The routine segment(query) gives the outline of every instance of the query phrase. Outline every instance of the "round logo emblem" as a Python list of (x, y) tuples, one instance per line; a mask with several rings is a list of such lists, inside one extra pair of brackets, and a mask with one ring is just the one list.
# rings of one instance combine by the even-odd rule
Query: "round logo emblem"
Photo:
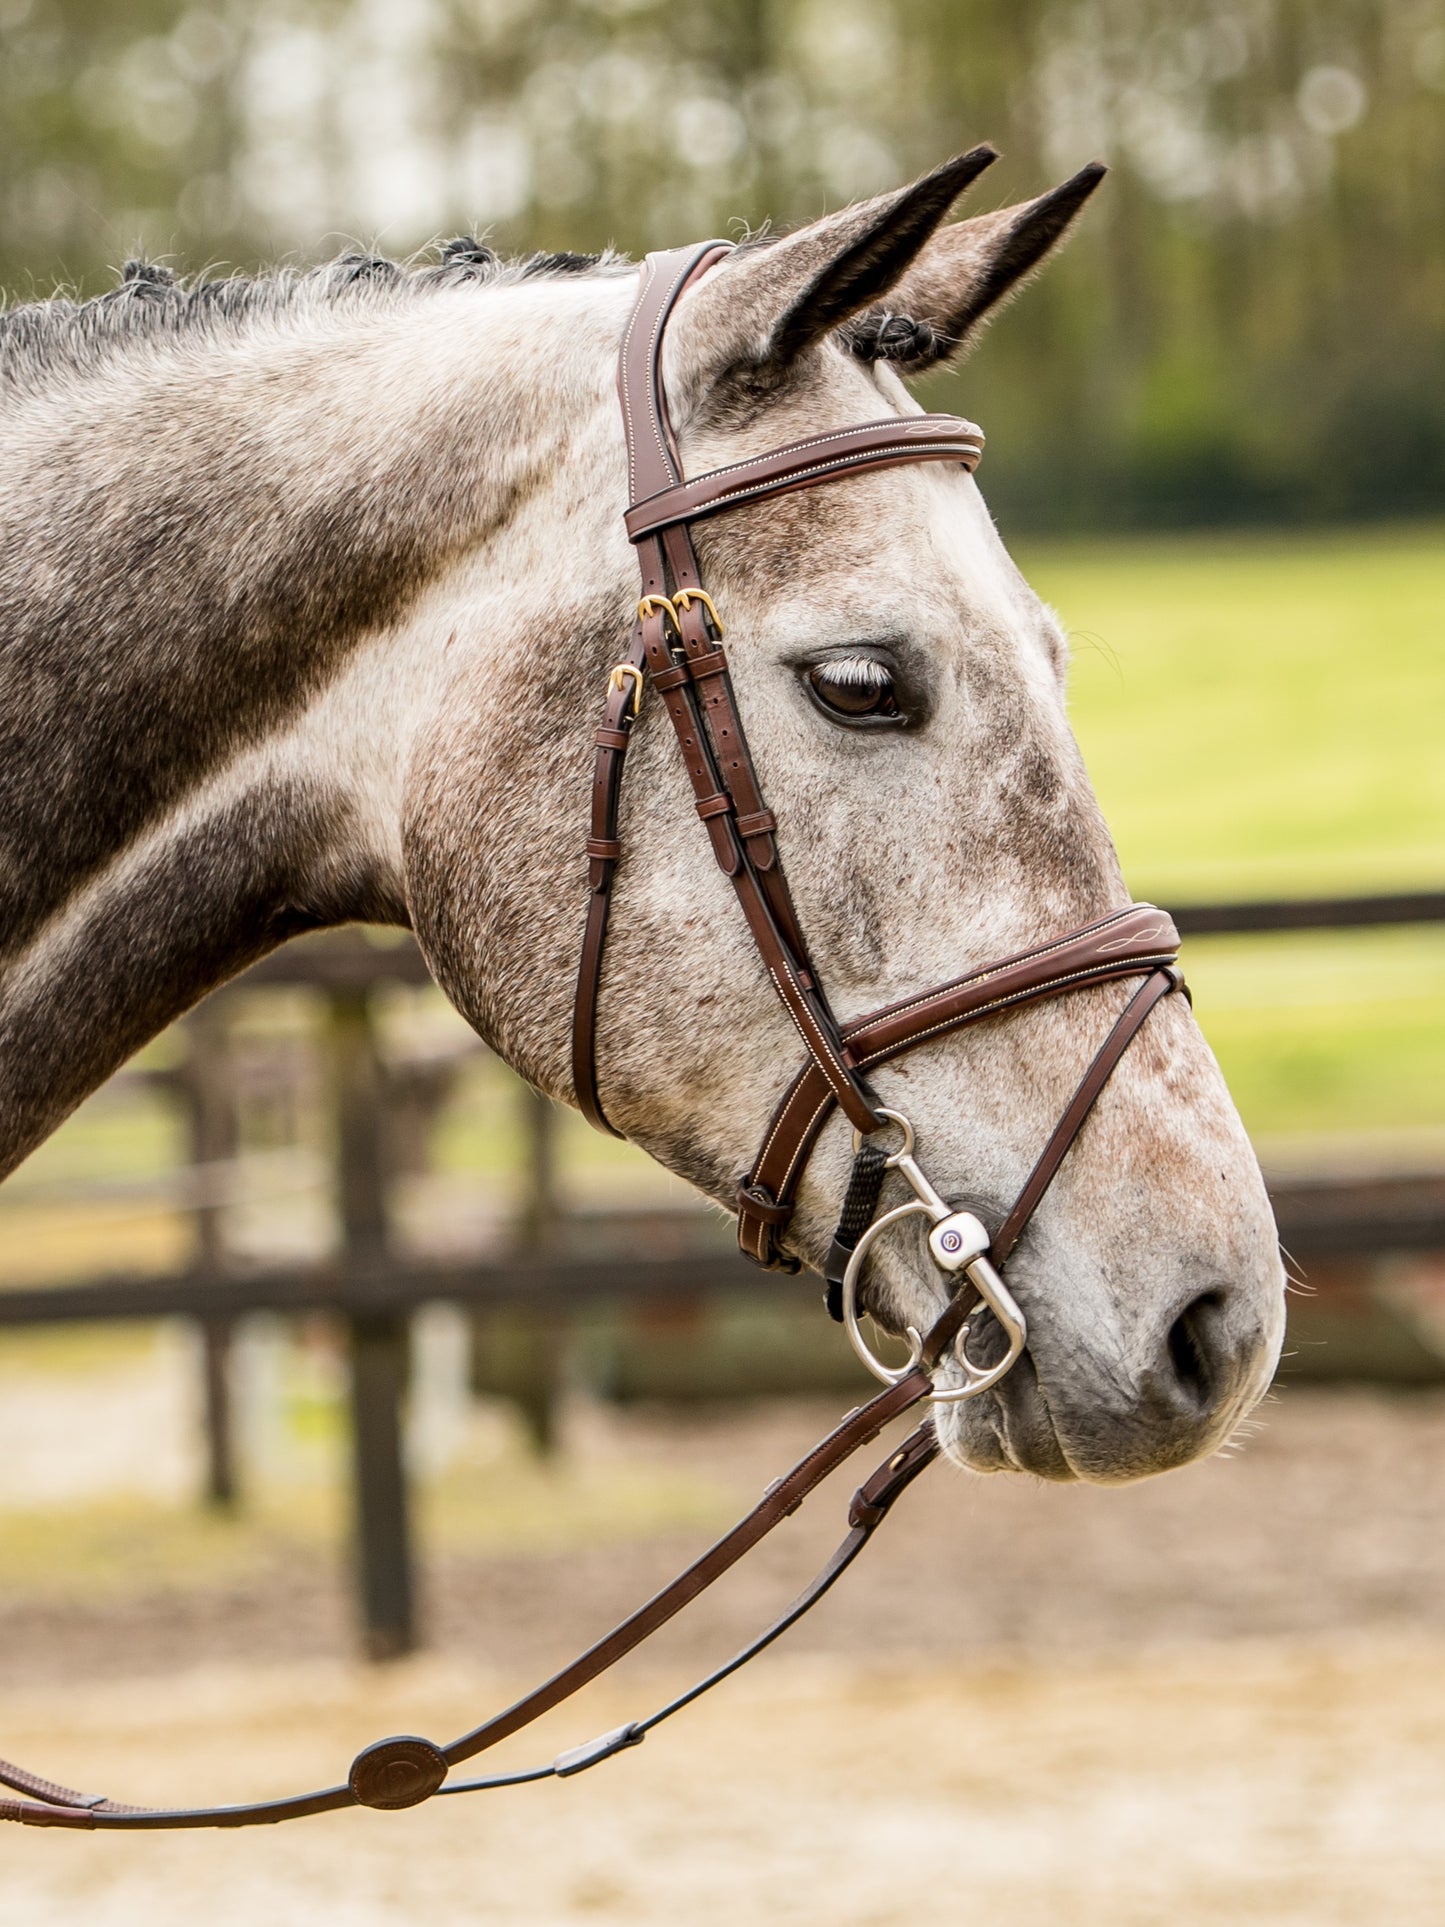
[(950, 1252), (958, 1251), (963, 1243), (960, 1233), (954, 1229), (944, 1233), (940, 1240), (943, 1249)]

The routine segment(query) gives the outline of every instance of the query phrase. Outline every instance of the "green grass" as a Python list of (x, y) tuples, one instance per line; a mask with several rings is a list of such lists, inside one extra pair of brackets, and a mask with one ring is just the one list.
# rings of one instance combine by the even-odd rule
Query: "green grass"
[(1060, 610), (1073, 635), (1072, 716), (1135, 891), (1174, 898), (1380, 890), (1425, 883), (1445, 888), (1445, 526), (1272, 538), (1154, 540), (1036, 549), (1020, 558), (1036, 588)]
[[(1445, 527), (1267, 537), (1163, 539), (1033, 548), (1020, 558), (1035, 587), (1058, 608), (1073, 635), (1072, 719), (1136, 895), (1164, 901), (1445, 887)], [(1192, 942), (1186, 956), (1201, 1018), (1255, 1134), (1445, 1127), (1445, 928)]]
[(1445, 930), (1413, 927), (1372, 932), (1314, 933), (1191, 943), (1185, 955), (1199, 1019), (1220, 1060), (1246, 1123), (1258, 1140), (1323, 1132), (1352, 1136), (1385, 1132), (1438, 1132), (1445, 1123)]

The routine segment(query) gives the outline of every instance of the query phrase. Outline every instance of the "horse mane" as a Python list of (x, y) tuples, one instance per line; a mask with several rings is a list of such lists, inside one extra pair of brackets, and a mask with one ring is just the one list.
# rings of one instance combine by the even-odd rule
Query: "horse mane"
[(394, 306), (462, 285), (503, 285), (531, 279), (624, 271), (630, 264), (617, 254), (538, 253), (518, 258), (504, 258), (468, 234), (442, 243), (433, 257), (401, 262), (355, 248), (313, 268), (278, 267), (258, 274), (201, 275), (181, 280), (165, 265), (139, 258), (125, 263), (116, 287), (84, 301), (61, 295), (0, 310), (0, 395), (35, 392), (64, 374), (90, 371), (142, 344), (191, 336), (218, 336), (256, 319), (278, 317), (328, 305)]

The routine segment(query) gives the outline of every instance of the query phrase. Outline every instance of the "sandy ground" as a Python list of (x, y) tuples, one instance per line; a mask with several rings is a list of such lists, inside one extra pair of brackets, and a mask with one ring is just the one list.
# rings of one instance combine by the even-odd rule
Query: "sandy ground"
[[(590, 1777), (442, 1803), (404, 1815), (345, 1814), (255, 1835), (122, 1840), (20, 1832), (0, 1838), (0, 1886), (7, 1922), (115, 1927), (325, 1922), (334, 1927), (597, 1922), (887, 1926), (952, 1917), (1019, 1927), (1221, 1923), (1437, 1923), (1445, 1910), (1445, 1649), (1438, 1643), (1192, 1649), (1147, 1660), (899, 1671), (791, 1657)], [(459, 1703), (487, 1704), (512, 1683), (443, 1660), (394, 1671), (382, 1688), (329, 1667), (195, 1675), (163, 1691), (124, 1685), (8, 1705), (15, 1747), (97, 1776), (173, 1792), (323, 1777), (378, 1723), (445, 1728)], [(597, 1729), (635, 1711), (635, 1698), (608, 1691), (590, 1709)]]
[[(271, 1832), (127, 1839), (0, 1833), (0, 1917), (30, 1927), (231, 1927), (263, 1920), (354, 1927), (476, 1923), (831, 1923), (862, 1927), (954, 1917), (1017, 1927), (1269, 1922), (1280, 1927), (1406, 1927), (1445, 1920), (1445, 1409), (1440, 1398), (1291, 1393), (1243, 1455), (1123, 1492), (1068, 1491), (936, 1473), (916, 1487), (850, 1579), (788, 1646), (636, 1750), (577, 1780), (446, 1802), (406, 1815), (342, 1814)], [(335, 1779), (357, 1746), (388, 1730), (450, 1736), (527, 1683), (663, 1578), (703, 1535), (678, 1528), (577, 1549), (447, 1554), (429, 1572), (430, 1653), (379, 1673), (336, 1660), (346, 1625), (343, 1589), (321, 1555), (265, 1580), (94, 1601), (15, 1597), (0, 1605), (0, 1749), (74, 1782), (141, 1798), (242, 1797)], [(504, 1755), (524, 1765), (639, 1713), (757, 1622), (836, 1535), (845, 1490), (836, 1483), (801, 1515), (788, 1538), (649, 1660)], [(744, 1500), (820, 1427), (821, 1408), (772, 1408), (744, 1418), (615, 1421), (597, 1449), (698, 1469)]]

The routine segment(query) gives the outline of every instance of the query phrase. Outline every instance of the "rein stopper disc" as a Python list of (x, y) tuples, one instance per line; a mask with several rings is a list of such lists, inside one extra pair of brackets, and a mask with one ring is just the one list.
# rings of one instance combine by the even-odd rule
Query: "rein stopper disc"
[(449, 1769), (445, 1757), (431, 1741), (415, 1736), (396, 1736), (375, 1743), (356, 1755), (347, 1778), (350, 1789), (361, 1805), (383, 1810), (401, 1810), (424, 1802), (440, 1789)]

